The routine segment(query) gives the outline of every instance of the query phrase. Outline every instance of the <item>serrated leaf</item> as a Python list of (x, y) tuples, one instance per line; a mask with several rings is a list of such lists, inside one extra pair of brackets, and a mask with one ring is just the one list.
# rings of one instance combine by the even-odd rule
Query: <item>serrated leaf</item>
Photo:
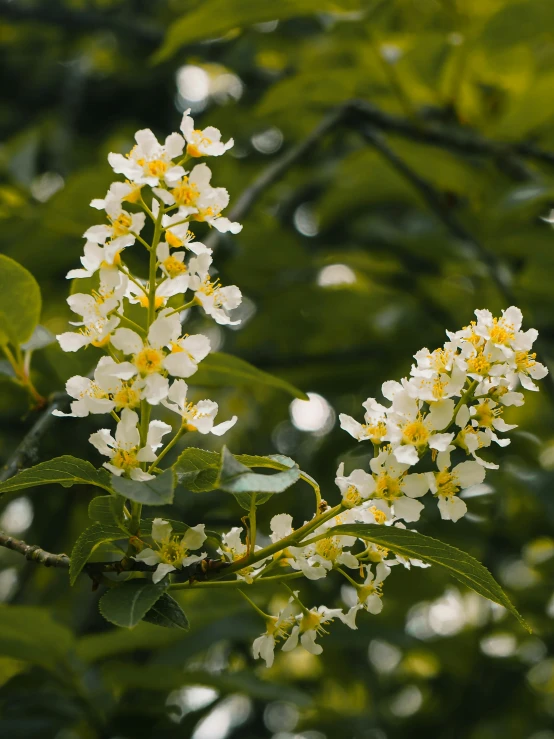
[(0, 609), (0, 655), (6, 656), (40, 665), (46, 669), (55, 671), (61, 661), (65, 661), (74, 644), (73, 634), (64, 626), (54, 621), (50, 612), (43, 608), (27, 606), (7, 605), (1, 604)]
[(115, 492), (124, 497), (145, 505), (165, 505), (173, 502), (175, 483), (175, 475), (172, 469), (168, 469), (158, 476), (151, 480), (141, 482), (113, 475), (111, 479), (112, 487)]
[(89, 462), (68, 455), (64, 455), (42, 463), (21, 472), (4, 482), (0, 483), (0, 493), (12, 492), (22, 489), (50, 484), (59, 484), (65, 487), (70, 487), (74, 485), (90, 484), (110, 491), (109, 474), (105, 469), (97, 469)]
[(163, 593), (154, 605), (145, 615), (142, 620), (166, 628), (176, 628), (188, 631), (190, 627), (187, 617), (178, 602), (167, 593)]
[(102, 544), (127, 538), (128, 534), (116, 525), (109, 525), (97, 522), (83, 531), (78, 538), (74, 546), (71, 554), (70, 571), (70, 584), (73, 585), (85, 565), (90, 559), (94, 553)]
[(190, 492), (206, 492), (214, 489), (217, 480), (220, 463), (220, 454), (192, 447), (184, 450), (177, 460), (173, 467), (178, 482), (186, 487)]
[(300, 471), (297, 465), (272, 475), (267, 475), (256, 473), (236, 459), (224, 446), (221, 455), (221, 464), (217, 487), (222, 490), (233, 494), (250, 493), (267, 493), (274, 494), (283, 492), (300, 479)]
[(531, 630), (501, 587), (496, 581), (486, 567), (470, 555), (448, 544), (417, 532), (391, 526), (382, 526), (374, 524), (347, 524), (329, 529), (329, 534), (352, 535), (377, 544), (405, 557), (414, 558), (445, 568), (454, 577), (468, 587), (486, 598), (501, 605), (514, 615), (526, 630)]
[(41, 307), (41, 295), (39, 285), (31, 273), (14, 260), (4, 255), (0, 255), (0, 345), (10, 342), (18, 346), (28, 341), (31, 337), (40, 317)]
[(154, 584), (149, 580), (141, 579), (128, 581), (110, 589), (102, 597), (99, 602), (99, 610), (106, 620), (120, 627), (132, 628), (138, 624), (150, 610), (166, 590), (167, 584), (158, 583)]
[(195, 375), (193, 381), (195, 385), (213, 386), (217, 387), (224, 386), (247, 385), (263, 385), (282, 390), (297, 398), (308, 400), (308, 396), (302, 391), (283, 379), (258, 369), (243, 359), (225, 353), (215, 352), (204, 359)]
[(91, 520), (110, 526), (113, 525), (119, 526), (124, 528), (124, 517), (123, 512), (126, 499), (118, 495), (108, 495), (106, 496), (99, 496), (91, 500), (88, 507), (88, 515)]
[(220, 36), (235, 28), (273, 20), (277, 20), (323, 12), (338, 12), (359, 9), (360, 3), (356, 0), (282, 0), (278, 3), (266, 3), (259, 0), (235, 0), (231, 3), (227, 0), (205, 0), (198, 7), (180, 17), (170, 25), (165, 41), (153, 58), (156, 63), (168, 58), (184, 44)]

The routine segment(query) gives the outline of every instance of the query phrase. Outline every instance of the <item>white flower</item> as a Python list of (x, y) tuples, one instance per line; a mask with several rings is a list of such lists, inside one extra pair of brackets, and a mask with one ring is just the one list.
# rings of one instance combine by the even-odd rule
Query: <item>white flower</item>
[(116, 348), (133, 357), (133, 363), (143, 378), (158, 374), (161, 378), (156, 381), (161, 386), (162, 379), (167, 391), (169, 388), (167, 379), (161, 376), (162, 371), (178, 377), (188, 377), (196, 371), (198, 363), (209, 353), (209, 340), (204, 335), (195, 335), (180, 339), (181, 326), (179, 316), (166, 309), (160, 313), (158, 317), (151, 325), (145, 343), (138, 333), (130, 329), (122, 328), (115, 331), (112, 337), (112, 343)]
[(160, 144), (150, 129), (139, 130), (135, 135), (136, 144), (126, 157), (115, 153), (108, 154), (108, 161), (116, 173), (125, 175), (132, 182), (136, 184), (156, 186), (163, 182), (172, 187), (184, 174), (184, 169), (180, 166), (173, 164), (172, 159), (181, 155), (183, 151), (185, 142), (179, 134), (173, 133), (166, 138), (164, 145)]
[(380, 404), (373, 398), (369, 398), (362, 404), (366, 411), (364, 418), (365, 423), (361, 424), (349, 415), (343, 414), (339, 414), (340, 426), (358, 441), (369, 440), (376, 444), (380, 443), (386, 431), (386, 418), (387, 408)]
[(388, 412), (387, 423), (387, 432), (384, 439), (391, 442), (396, 459), (403, 464), (414, 465), (419, 461), (419, 454), (428, 447), (442, 452), (452, 441), (454, 434), (440, 432), (451, 422), (455, 405), (453, 399), (446, 399), (430, 404), (430, 411), (425, 414), (421, 411), (419, 401), (409, 396), (405, 389), (394, 392), (392, 399), (393, 403)]
[(511, 357), (514, 351), (528, 351), (537, 337), (538, 333), (535, 329), (530, 329), (526, 332), (520, 331), (523, 317), (520, 309), (512, 305), (509, 309), (503, 310), (501, 318), (494, 318), (489, 310), (476, 310), (475, 314), (478, 320), (474, 330), (476, 335), (480, 336), (490, 342), (492, 346), (497, 347), (507, 357)]
[(361, 469), (356, 469), (348, 476), (344, 476), (344, 463), (341, 463), (337, 470), (335, 481), (341, 492), (343, 500), (343, 505), (350, 507), (358, 506), (375, 492), (376, 485), (375, 480), (372, 475)]
[(422, 497), (430, 488), (425, 474), (405, 474), (411, 465), (404, 463), (400, 463), (394, 455), (386, 450), (370, 461), (371, 470), (377, 476), (375, 490), (373, 496), (375, 505), (389, 512), (392, 505), (394, 509), (394, 515), (407, 521), (418, 521), (424, 505), (414, 498)]
[(157, 549), (147, 548), (135, 556), (136, 560), (150, 566), (157, 565), (151, 579), (155, 583), (161, 581), (168, 573), (202, 560), (207, 556), (205, 552), (197, 555), (191, 555), (190, 551), (199, 549), (207, 538), (205, 532), (205, 525), (201, 524), (188, 528), (181, 539), (172, 534), (172, 527), (170, 523), (160, 518), (156, 518), (153, 522), (151, 537)]
[(267, 627), (266, 632), (254, 640), (252, 647), (253, 657), (256, 659), (263, 658), (268, 668), (272, 666), (274, 661), (274, 652), (277, 639), (283, 638), (292, 624), (292, 614), (294, 602), (294, 598), (291, 597), (285, 607), (280, 611), (276, 617), (269, 617), (266, 621)]
[(141, 192), (141, 186), (134, 185), (128, 182), (124, 182), (116, 181), (111, 184), (104, 199), (92, 199), (90, 206), (99, 210), (105, 210), (108, 216), (115, 219), (122, 210), (122, 202), (125, 201), (132, 203), (136, 203), (140, 198)]
[[(309, 580), (316, 580), (324, 577), (336, 566), (342, 565), (355, 570), (360, 566), (357, 558), (350, 552), (344, 549), (353, 546), (356, 542), (356, 537), (350, 536), (329, 536), (306, 546), (288, 548), (289, 558), (289, 563), (293, 569), (301, 571)], [(326, 522), (313, 531), (313, 535), (318, 536), (326, 533), (329, 528), (348, 522), (350, 510)]]
[(187, 219), (190, 210), (180, 207), (177, 213), (170, 216), (165, 214), (162, 218), (162, 225), (165, 230), (165, 236), (167, 247), (176, 248), (184, 247), (188, 250), (197, 255), (202, 254), (211, 254), (212, 250), (200, 242), (194, 241), (195, 235), (189, 229), (189, 223)]
[(66, 382), (66, 393), (75, 399), (71, 404), (71, 412), (66, 414), (58, 410), (52, 411), (53, 415), (60, 416), (87, 417), (90, 413), (108, 413), (118, 407), (130, 407), (138, 405), (140, 401), (140, 391), (131, 387), (128, 382), (136, 373), (136, 368), (129, 362), (116, 363), (109, 355), (100, 358), (94, 373), (94, 380), (87, 377), (73, 376)]
[[(181, 274), (173, 278), (165, 279), (157, 285), (155, 292), (155, 307), (157, 311), (166, 304), (169, 298), (177, 295), (184, 294), (188, 288), (189, 278), (188, 274)], [(136, 280), (142, 285), (142, 289), (136, 282), (129, 282), (125, 295), (131, 303), (140, 305), (147, 310), (149, 306), (149, 284)]]
[(292, 525), (293, 519), (290, 514), (283, 513), (273, 516), (270, 522), (271, 535), (270, 536), (272, 542), (275, 543), (288, 536), (293, 533), (293, 529)]
[(115, 438), (108, 429), (101, 429), (90, 436), (89, 440), (101, 454), (110, 457), (110, 462), (106, 462), (102, 465), (119, 477), (124, 474), (135, 480), (139, 481), (152, 480), (154, 476), (143, 471), (140, 467), (140, 462), (153, 462), (157, 459), (155, 452), (162, 444), (161, 438), (171, 430), (171, 426), (160, 421), (150, 421), (145, 447), (140, 447), (140, 433), (138, 427), (139, 419), (137, 413), (125, 407), (121, 414), (121, 419), (116, 428)]
[(376, 566), (374, 574), (369, 566), (367, 566), (367, 574), (363, 585), (359, 586), (357, 590), (358, 603), (351, 608), (344, 619), (346, 624), (352, 628), (357, 628), (355, 624), (356, 615), (359, 610), (363, 609), (372, 614), (376, 615), (380, 613), (383, 607), (382, 598), (382, 584), (391, 572), (390, 567), (383, 562), (379, 562)]
[(223, 154), (234, 145), (233, 139), (229, 139), (225, 144), (221, 140), (221, 134), (219, 130), (213, 127), (208, 127), (203, 130), (195, 129), (193, 118), (189, 115), (190, 108), (184, 113), (180, 129), (187, 143), (187, 153), (191, 156), (196, 158), (203, 156), (219, 156)]
[(242, 301), (242, 295), (240, 290), (236, 285), (221, 287), (218, 280), (212, 282), (209, 275), (209, 269), (212, 260), (210, 255), (203, 254), (190, 260), (189, 265), (189, 270), (193, 275), (190, 282), (190, 289), (194, 290), (196, 301), (201, 305), (205, 312), (213, 318), (220, 325), (239, 325), (240, 320), (232, 321), (227, 312), (239, 306)]
[[(83, 268), (74, 269), (69, 271), (66, 276), (67, 279), (86, 278), (93, 276), (97, 270), (103, 270), (105, 275), (109, 269), (118, 276), (121, 274), (117, 271), (117, 267), (120, 262), (120, 252), (122, 247), (111, 242), (103, 246), (101, 246), (92, 241), (87, 241), (84, 248), (84, 254), (80, 258)], [(122, 280), (124, 275), (121, 275)]]
[(122, 210), (114, 217), (109, 217), (110, 221), (110, 225), (96, 225), (89, 228), (83, 235), (88, 241), (99, 245), (103, 245), (109, 240), (111, 248), (120, 250), (134, 244), (136, 240), (135, 234), (139, 234), (144, 226), (146, 217), (144, 213), (135, 213), (131, 214), (126, 211)]
[(412, 365), (411, 376), (404, 386), (410, 397), (430, 402), (434, 402), (460, 395), (466, 380), (466, 372), (456, 361), (455, 349), (449, 348), (437, 350), (431, 353), (425, 348), (414, 355), (417, 361), (417, 366)]
[(460, 490), (483, 482), (486, 474), (484, 467), (476, 461), (466, 461), (459, 464), (450, 470), (450, 452), (455, 448), (451, 446), (448, 450), (437, 455), (437, 465), (439, 472), (426, 472), (431, 490), (437, 497), (441, 517), (445, 520), (457, 521), (467, 513), (467, 507), (464, 501), (457, 496)]
[(321, 646), (315, 642), (318, 635), (327, 633), (322, 625), (332, 621), (336, 618), (340, 619), (344, 622), (345, 617), (341, 609), (331, 609), (323, 605), (316, 609), (312, 609), (302, 614), (297, 617), (298, 622), (293, 628), (289, 637), (281, 649), (286, 652), (291, 651), (297, 647), (299, 639), (302, 646), (309, 652), (315, 655), (321, 654), (323, 650)]
[[(248, 551), (248, 547), (242, 540), (242, 535), (243, 529), (239, 527), (234, 527), (228, 532), (224, 533), (221, 537), (222, 543), (221, 547), (217, 550), (229, 563), (243, 558)], [(254, 578), (263, 568), (268, 558), (259, 561), (253, 566), (243, 568), (236, 573), (237, 579), (246, 581), (251, 584)], [(258, 545), (254, 545), (253, 552), (259, 551), (262, 547)]]
[(238, 421), (237, 416), (233, 416), (230, 420), (214, 426), (214, 419), (218, 412), (218, 403), (207, 399), (194, 404), (187, 401), (188, 386), (184, 380), (175, 380), (170, 388), (167, 399), (161, 402), (182, 417), (182, 421), (189, 431), (197, 431), (202, 434), (211, 433), (219, 437), (227, 432)]

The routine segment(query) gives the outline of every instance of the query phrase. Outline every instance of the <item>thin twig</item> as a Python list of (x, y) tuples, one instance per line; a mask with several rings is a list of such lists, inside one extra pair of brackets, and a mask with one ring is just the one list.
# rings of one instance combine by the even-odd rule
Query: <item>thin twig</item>
[(64, 554), (54, 554), (46, 551), (35, 545), (30, 545), (23, 541), (0, 532), (0, 546), (4, 547), (22, 554), (26, 559), (43, 565), (49, 567), (58, 567), (68, 569), (70, 565), (70, 560), (68, 556)]
[(64, 391), (53, 395), (48, 405), (41, 411), (39, 417), (14, 451), (4, 466), (0, 471), (0, 482), (4, 482), (20, 471), (34, 454), (39, 440), (46, 434), (56, 417), (52, 414), (54, 410), (64, 410), (68, 405), (70, 398)]

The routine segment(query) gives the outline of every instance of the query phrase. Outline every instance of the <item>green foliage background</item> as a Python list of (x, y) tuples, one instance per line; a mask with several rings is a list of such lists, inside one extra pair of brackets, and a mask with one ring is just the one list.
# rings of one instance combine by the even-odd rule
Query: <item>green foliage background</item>
[[(338, 106), (356, 98), (375, 106), (333, 126), (251, 205), (240, 236), (220, 239), (215, 257), (224, 283), (237, 283), (248, 298), (241, 329), (218, 331), (219, 346), (308, 391), (321, 394), (335, 411), (360, 415), (360, 403), (386, 379), (404, 376), (416, 349), (441, 345), (445, 330), (467, 324), (475, 307), (498, 311), (514, 300), (543, 338), (541, 361), (554, 357), (554, 233), (541, 219), (554, 204), (554, 4), (545, 0), (197, 0), (0, 0), (0, 54), (4, 79), (0, 109), (0, 250), (32, 271), (43, 290), (42, 324), (55, 333), (67, 329), (66, 272), (78, 264), (84, 230), (99, 218), (88, 202), (103, 195), (111, 180), (107, 152), (129, 150), (134, 130), (150, 126), (160, 137), (178, 128), (181, 112), (191, 104), (202, 125), (214, 124), (237, 142), (232, 156), (210, 162), (216, 182), (229, 188), (233, 202), (253, 181), (301, 141)], [(394, 572), (387, 582), (383, 614), (359, 620), (357, 633), (338, 625), (325, 640), (321, 659), (302, 653), (279, 657), (268, 673), (251, 659), (250, 643), (264, 626), (234, 593), (215, 598), (202, 591), (179, 597), (192, 626), (189, 634), (142, 623), (132, 631), (111, 629), (98, 614), (98, 596), (85, 576), (70, 591), (66, 572), (28, 564), (17, 554), (0, 549), (0, 594), (11, 605), (0, 608), (0, 735), (24, 739), (230, 737), (401, 739), (431, 735), (439, 739), (554, 739), (553, 599), (554, 549), (554, 464), (553, 383), (547, 377), (542, 390), (507, 419), (521, 425), (483, 493), (468, 500), (470, 514), (456, 526), (441, 521), (429, 505), (419, 530), (469, 551), (491, 569), (535, 631), (529, 637), (514, 620), (449, 582), (437, 569)], [(226, 414), (237, 413), (241, 421), (225, 439), (233, 453), (288, 453), (322, 484), (325, 499), (338, 500), (332, 481), (338, 461), (364, 463), (366, 451), (335, 425), (325, 435), (299, 431), (290, 421), (287, 394), (275, 388), (208, 388)], [(17, 495), (4, 496), (0, 527), (54, 552), (69, 552), (86, 521), (92, 490), (47, 486), (27, 493), (35, 516), (26, 531), (17, 530)], [(170, 517), (220, 530), (235, 524), (243, 513), (230, 495), (211, 493), (196, 496), (181, 489)], [(58, 420), (29, 463), (66, 453), (100, 462), (85, 440), (105, 419)], [(59, 390), (70, 375), (90, 371), (95, 350), (65, 356), (54, 344), (35, 355), (35, 383), (44, 394)], [(0, 375), (0, 458), (7, 459), (32, 422), (25, 396)], [(261, 509), (262, 533), (282, 502), (300, 524), (312, 511), (310, 488), (302, 482)], [(180, 724), (166, 702), (171, 691), (196, 685), (212, 686), (214, 703), (187, 708)], [(185, 64), (203, 69), (210, 81), (208, 97), (188, 102), (179, 92)], [(301, 587), (308, 603), (342, 604), (339, 582), (331, 578)], [(322, 269), (339, 264), (351, 268), (355, 283), (321, 286)]]

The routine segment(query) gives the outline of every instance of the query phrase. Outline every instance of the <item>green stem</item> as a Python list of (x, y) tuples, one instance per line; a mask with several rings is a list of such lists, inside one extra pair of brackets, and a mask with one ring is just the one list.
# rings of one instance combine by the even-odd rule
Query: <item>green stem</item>
[(152, 220), (152, 221), (156, 222), (156, 219), (151, 210), (147, 205), (144, 200), (144, 199), (141, 192), (140, 197), (140, 201), (143, 208)]
[(243, 591), (239, 589), (238, 591), (241, 595), (252, 607), (263, 619), (267, 621), (271, 617), (260, 609)]
[(181, 426), (180, 428), (173, 438), (166, 446), (147, 470), (148, 473), (152, 473), (159, 463), (165, 456), (173, 447), (183, 435), (187, 430), (185, 426)]
[(225, 569), (221, 576), (226, 576), (251, 565), (276, 553), (292, 545), (298, 545), (300, 540), (323, 523), (338, 514), (344, 508), (341, 503), (308, 522), (288, 536), (257, 551), (251, 553), (242, 559), (235, 562)]
[(249, 554), (255, 551), (256, 529), (256, 493), (252, 493), (251, 500), (250, 509), (248, 519), (249, 526), (248, 545), (248, 552)]
[(186, 303), (171, 311), (170, 313), (166, 314), (167, 316), (168, 317), (175, 314), (175, 313), (179, 313), (193, 306), (196, 302), (196, 298), (193, 298), (192, 300)]
[(360, 587), (360, 584), (353, 580), (341, 567), (335, 569), (339, 572), (357, 589)]
[(139, 532), (140, 526), (142, 508), (142, 504), (131, 501), (131, 520), (129, 526), (129, 530), (131, 534), (135, 535)]
[(138, 287), (139, 287), (145, 296), (149, 295), (144, 285), (138, 281), (124, 265), (120, 265), (120, 269), (128, 278), (132, 282)]
[(132, 328), (143, 336), (146, 334), (146, 330), (138, 324), (117, 311), (114, 311), (114, 315), (120, 318), (122, 322)]
[(151, 247), (138, 233), (131, 231), (130, 233), (141, 243), (145, 246), (148, 251), (150, 251)]
[(467, 389), (462, 395), (460, 399), (456, 405), (453, 412), (452, 418), (448, 425), (438, 433), (445, 433), (453, 424), (459, 411), (463, 405), (468, 403), (473, 397), (474, 392), (478, 384), (478, 380), (473, 380)]
[(229, 587), (234, 588), (257, 585), (268, 583), (280, 582), (284, 580), (291, 580), (300, 578), (304, 576), (302, 572), (294, 572), (281, 575), (277, 575), (260, 579), (256, 579), (249, 583), (243, 580), (227, 580), (199, 581), (176, 583), (170, 584), (169, 587), (172, 590), (186, 590), (202, 588), (212, 588)]

